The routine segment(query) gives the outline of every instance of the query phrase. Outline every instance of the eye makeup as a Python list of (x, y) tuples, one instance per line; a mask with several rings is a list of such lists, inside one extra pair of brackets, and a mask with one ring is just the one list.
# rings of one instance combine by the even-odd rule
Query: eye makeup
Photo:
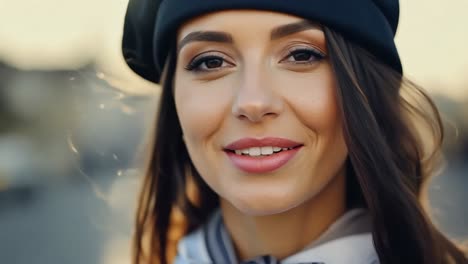
[(200, 54), (191, 59), (189, 63), (184, 67), (187, 71), (200, 72), (209, 72), (216, 71), (222, 68), (231, 67), (235, 67), (234, 63), (230, 62), (228, 56), (220, 52), (214, 51), (209, 51)]
[(325, 53), (314, 47), (301, 45), (302, 46), (297, 46), (293, 47), (288, 50), (288, 54), (279, 62), (281, 63), (298, 64), (301, 65), (308, 64), (312, 64), (320, 61), (326, 58), (327, 55)]

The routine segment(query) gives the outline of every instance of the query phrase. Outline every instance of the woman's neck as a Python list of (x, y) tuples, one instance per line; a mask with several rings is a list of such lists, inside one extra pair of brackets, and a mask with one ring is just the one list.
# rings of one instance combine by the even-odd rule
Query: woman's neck
[(272, 255), (278, 259), (282, 259), (296, 253), (315, 240), (337, 219), (346, 211), (345, 177), (343, 172), (326, 185), (321, 192), (299, 206), (285, 212), (278, 214), (263, 216), (253, 216), (245, 215), (227, 201), (222, 199), (221, 202), (221, 208), (225, 224), (228, 231), (232, 238), (237, 255), (239, 260), (245, 260), (263, 255)]

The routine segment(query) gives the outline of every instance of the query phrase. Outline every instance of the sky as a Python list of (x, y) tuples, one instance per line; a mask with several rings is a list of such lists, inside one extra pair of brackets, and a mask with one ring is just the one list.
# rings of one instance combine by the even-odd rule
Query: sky
[[(0, 0), (0, 60), (21, 69), (74, 69), (90, 63), (96, 63), (106, 74), (113, 76), (113, 80), (121, 89), (136, 93), (145, 93), (151, 91), (151, 84), (138, 78), (125, 66), (120, 51), (120, 43), (124, 13), (128, 0)], [(406, 75), (433, 93), (441, 93), (456, 98), (468, 95), (468, 36), (468, 17), (465, 13), (468, 8), (468, 0), (400, 0), (401, 8), (400, 24), (396, 39)]]
[(400, 26), (397, 34), (396, 41), (407, 76), (426, 87), (429, 91), (443, 93), (456, 98), (460, 96), (468, 96), (468, 17), (465, 13), (468, 9), (468, 0), (401, 0), (401, 13)]

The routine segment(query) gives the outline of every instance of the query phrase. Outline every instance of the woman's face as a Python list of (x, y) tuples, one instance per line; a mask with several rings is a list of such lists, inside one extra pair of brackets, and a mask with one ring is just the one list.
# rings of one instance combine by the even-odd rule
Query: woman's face
[(279, 213), (300, 205), (320, 193), (335, 176), (343, 174), (347, 150), (343, 139), (341, 119), (337, 104), (334, 76), (328, 59), (325, 36), (319, 25), (307, 22), (298, 17), (273, 12), (238, 10), (213, 13), (190, 21), (182, 26), (178, 33), (178, 55), (174, 86), (175, 101), (187, 148), (193, 163), (204, 180), (223, 200), (228, 202), (245, 214), (260, 215)]

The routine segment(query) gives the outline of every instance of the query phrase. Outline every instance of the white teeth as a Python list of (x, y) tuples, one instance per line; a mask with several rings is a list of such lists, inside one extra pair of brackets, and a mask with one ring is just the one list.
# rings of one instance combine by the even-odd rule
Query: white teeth
[(264, 146), (266, 147), (261, 147), (261, 154), (264, 155), (269, 155), (273, 154), (273, 147), (269, 146)]
[(249, 148), (249, 155), (252, 156), (260, 156), (261, 154), (261, 148), (259, 147), (251, 147), (253, 148)]
[(251, 156), (256, 157), (263, 155), (267, 156), (270, 155), (280, 152), (284, 150), (289, 150), (293, 148), (285, 148), (269, 146), (265, 146), (263, 147), (254, 147), (245, 149), (237, 150), (233, 151), (238, 155), (247, 155)]

